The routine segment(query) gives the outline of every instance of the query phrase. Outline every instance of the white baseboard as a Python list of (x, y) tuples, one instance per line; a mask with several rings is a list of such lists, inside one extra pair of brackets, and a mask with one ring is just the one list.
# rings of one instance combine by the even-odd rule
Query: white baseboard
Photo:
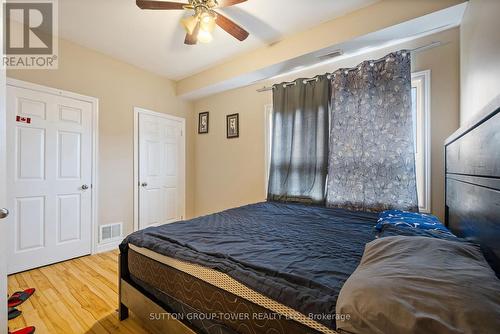
[(123, 238), (121, 238), (114, 241), (104, 243), (100, 243), (96, 246), (95, 253), (96, 254), (111, 251), (117, 249), (123, 240)]

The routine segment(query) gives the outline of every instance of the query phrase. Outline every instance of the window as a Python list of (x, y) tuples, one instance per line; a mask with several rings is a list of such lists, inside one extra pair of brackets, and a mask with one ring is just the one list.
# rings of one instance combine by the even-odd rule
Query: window
[[(430, 71), (417, 72), (412, 74), (412, 88), (411, 92), (412, 104), (412, 111), (414, 127), (413, 133), (415, 141), (415, 152), (416, 174), (417, 188), (419, 208), (420, 212), (428, 213), (431, 211), (430, 170)], [(266, 154), (265, 159), (265, 188), (267, 196), (267, 183), (269, 175), (269, 170), (272, 142), (272, 105), (265, 105), (265, 150)]]

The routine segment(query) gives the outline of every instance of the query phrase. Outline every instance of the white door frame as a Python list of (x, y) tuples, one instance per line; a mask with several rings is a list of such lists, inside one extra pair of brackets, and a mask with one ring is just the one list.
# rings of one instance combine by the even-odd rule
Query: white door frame
[(91, 253), (93, 254), (97, 253), (97, 248), (99, 239), (98, 218), (98, 136), (99, 104), (99, 100), (96, 98), (58, 89), (15, 79), (7, 78), (7, 85), (10, 86), (21, 88), (64, 97), (91, 103), (92, 107), (92, 158), (91, 169), (92, 173), (91, 196), (91, 206), (92, 210), (91, 217)]
[(424, 196), (423, 203), (419, 203), (419, 211), (423, 213), (431, 213), (432, 209), (432, 193), (431, 189), (432, 185), (431, 180), (431, 116), (431, 70), (423, 70), (425, 71), (412, 72), (411, 76), (412, 82), (412, 87), (414, 81), (418, 82), (421, 88), (417, 97), (417, 99), (423, 100), (422, 106), (423, 108), (421, 117), (423, 117), (423, 127), (424, 147), (422, 148), (424, 152), (424, 168), (423, 172), (424, 182)]
[[(6, 191), (5, 187), (6, 183), (6, 102), (6, 70), (3, 61), (0, 65), (0, 188), (0, 208), (7, 208), (6, 197)], [(8, 217), (0, 220), (0, 333), (8, 333), (7, 304), (7, 251), (8, 237), (5, 232), (7, 231), (9, 221)], [(1, 55), (4, 55), (3, 30), (0, 34), (0, 47)], [(0, 18), (3, 20), (4, 15), (3, 10), (3, 2), (0, 6)]]
[(142, 114), (163, 118), (169, 120), (180, 122), (182, 126), (181, 135), (182, 138), (181, 143), (181, 160), (183, 167), (181, 169), (179, 174), (180, 178), (181, 192), (181, 214), (185, 219), (186, 198), (186, 152), (186, 138), (185, 134), (186, 126), (186, 122), (185, 118), (178, 117), (163, 113), (161, 113), (138, 107), (134, 107), (134, 174), (133, 178), (134, 190), (134, 222), (133, 227), (135, 232), (139, 230), (139, 155), (139, 115)]

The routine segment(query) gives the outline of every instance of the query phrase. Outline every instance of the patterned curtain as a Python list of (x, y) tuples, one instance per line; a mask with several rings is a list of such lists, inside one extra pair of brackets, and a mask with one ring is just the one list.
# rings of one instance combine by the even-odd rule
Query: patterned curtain
[(341, 69), (333, 74), (331, 85), (331, 123), (327, 202), (327, 207), (339, 207), (353, 210), (376, 211), (391, 209), (418, 211), (411, 103), (411, 69), (410, 51), (401, 51), (387, 55), (381, 60), (364, 62), (354, 69), (349, 70)]
[(328, 142), (330, 87), (330, 83), (326, 76), (321, 76), (314, 80), (299, 79), (290, 85), (279, 84), (273, 87), (273, 121), (272, 144), (268, 192), (268, 200), (281, 201), (295, 201), (319, 204), (324, 204), (325, 198), (328, 152)]

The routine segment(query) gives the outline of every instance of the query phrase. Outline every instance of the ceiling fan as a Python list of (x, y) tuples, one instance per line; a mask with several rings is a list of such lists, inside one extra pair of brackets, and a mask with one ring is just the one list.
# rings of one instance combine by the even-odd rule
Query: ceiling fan
[(188, 45), (194, 45), (198, 42), (205, 43), (211, 42), (213, 38), (212, 33), (216, 25), (219, 26), (231, 35), (240, 41), (244, 41), (249, 35), (247, 31), (225, 16), (215, 11), (215, 9), (227, 7), (248, 1), (246, 0), (188, 0), (189, 3), (182, 3), (166, 1), (144, 0), (136, 0), (137, 6), (142, 9), (157, 10), (194, 10), (194, 15), (181, 19), (181, 23), (187, 32), (184, 43)]

